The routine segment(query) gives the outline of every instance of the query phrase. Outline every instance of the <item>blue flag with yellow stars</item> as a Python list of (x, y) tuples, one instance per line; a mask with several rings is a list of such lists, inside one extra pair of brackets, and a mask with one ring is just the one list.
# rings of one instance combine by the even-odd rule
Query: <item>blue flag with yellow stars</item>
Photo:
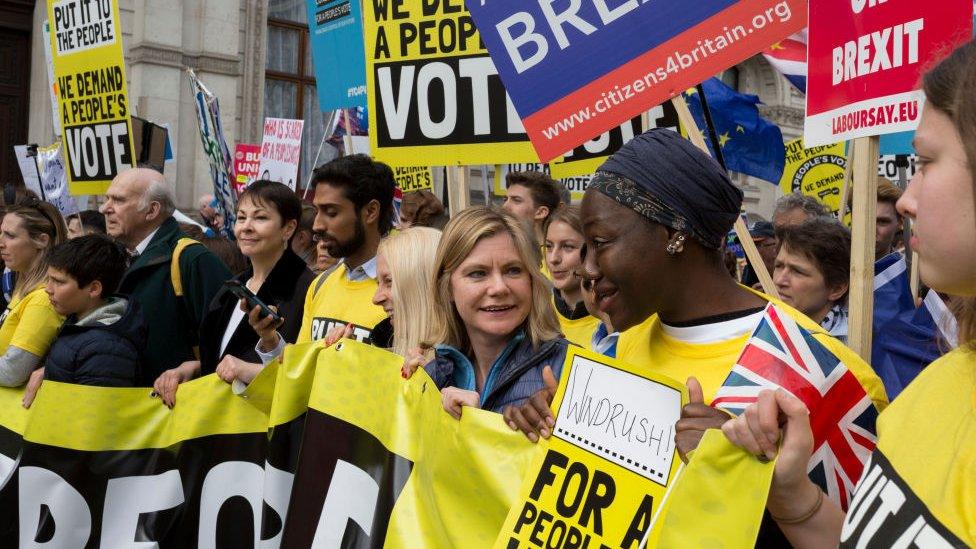
[[(760, 116), (757, 106), (760, 102), (757, 96), (737, 92), (716, 78), (711, 78), (702, 84), (716, 132), (728, 170), (744, 173), (778, 185), (784, 168), (785, 160), (785, 149), (782, 134), (779, 127)], [(707, 127), (696, 88), (691, 88), (683, 94), (699, 128), (705, 132)], [(704, 132), (706, 144), (712, 149), (713, 143)]]

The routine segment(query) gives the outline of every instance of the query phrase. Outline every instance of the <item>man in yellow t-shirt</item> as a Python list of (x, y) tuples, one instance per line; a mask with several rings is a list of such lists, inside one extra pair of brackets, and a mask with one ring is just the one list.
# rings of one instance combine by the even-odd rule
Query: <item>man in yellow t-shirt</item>
[[(372, 304), (372, 297), (376, 290), (376, 253), (379, 242), (392, 228), (394, 180), (392, 170), (386, 165), (360, 154), (338, 158), (316, 169), (311, 180), (316, 189), (313, 201), (316, 211), (313, 229), (316, 239), (323, 242), (330, 256), (342, 258), (342, 264), (332, 272), (319, 275), (309, 287), (305, 301), (302, 324), (297, 341), (301, 343), (322, 339), (335, 327), (350, 325), (349, 337), (372, 344), (372, 331), (386, 316), (383, 308)], [(265, 364), (281, 353), (286, 342), (275, 332), (258, 330), (263, 336), (256, 347)]]

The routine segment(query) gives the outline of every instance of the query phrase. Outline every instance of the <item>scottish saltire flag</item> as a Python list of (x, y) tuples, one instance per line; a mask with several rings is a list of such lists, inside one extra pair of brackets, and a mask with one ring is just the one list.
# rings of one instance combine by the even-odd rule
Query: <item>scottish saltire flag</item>
[(788, 316), (771, 304), (766, 309), (763, 317), (723, 385), (718, 391), (711, 405), (738, 415), (750, 404), (756, 401), (760, 390), (782, 388), (804, 402), (809, 410), (814, 439), (814, 450), (807, 473), (830, 497), (846, 509), (853, 490), (862, 473), (864, 464), (876, 446), (876, 408), (858, 380), (843, 362)]
[(937, 292), (930, 290), (919, 308), (902, 311), (882, 326), (875, 326), (872, 348), (872, 367), (883, 381), (889, 400), (893, 401), (923, 369), (957, 345), (957, 323), (950, 310)]
[(892, 252), (875, 262), (873, 324), (875, 331), (903, 311), (914, 311), (915, 303), (912, 296), (906, 259), (900, 252)]
[(807, 29), (804, 30), (766, 48), (761, 52), (768, 62), (802, 93), (806, 92), (807, 66)]
[[(740, 94), (716, 78), (712, 78), (702, 83), (717, 136), (728, 169), (753, 176), (778, 185), (785, 165), (785, 148), (780, 128), (761, 117), (757, 107), (760, 101), (756, 95)], [(703, 130), (707, 127), (696, 88), (691, 88), (684, 94), (690, 110), (699, 128)], [(709, 148), (713, 148), (712, 141), (706, 137)], [(715, 151), (711, 150), (712, 156), (715, 157)]]

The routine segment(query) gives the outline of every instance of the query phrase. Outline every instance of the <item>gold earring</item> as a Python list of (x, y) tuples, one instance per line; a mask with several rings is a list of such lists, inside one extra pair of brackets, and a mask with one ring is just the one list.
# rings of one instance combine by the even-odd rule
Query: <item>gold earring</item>
[(666, 253), (671, 256), (675, 256), (683, 251), (683, 243), (685, 239), (684, 235), (679, 233), (669, 242), (666, 248)]

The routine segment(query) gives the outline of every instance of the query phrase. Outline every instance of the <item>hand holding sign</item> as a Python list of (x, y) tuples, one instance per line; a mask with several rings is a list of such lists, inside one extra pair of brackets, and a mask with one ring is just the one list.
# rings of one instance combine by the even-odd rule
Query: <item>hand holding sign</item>
[(534, 394), (520, 406), (511, 406), (505, 409), (503, 414), (507, 423), (512, 430), (521, 430), (531, 442), (536, 443), (540, 438), (549, 438), (555, 422), (550, 405), (557, 390), (558, 384), (550, 366), (546, 366), (543, 371), (544, 388)]
[(680, 456), (683, 461), (688, 462), (691, 453), (699, 444), (707, 428), (720, 429), (731, 418), (728, 414), (705, 404), (701, 385), (695, 377), (690, 377), (687, 381), (689, 403), (682, 407), (681, 417), (675, 426), (675, 443)]

